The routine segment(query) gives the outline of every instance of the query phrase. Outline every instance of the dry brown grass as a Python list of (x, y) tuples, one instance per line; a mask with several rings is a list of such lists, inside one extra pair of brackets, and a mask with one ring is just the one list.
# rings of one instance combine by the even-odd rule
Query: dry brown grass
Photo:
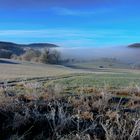
[[(84, 91), (82, 86), (79, 94), (62, 94), (66, 87), (57, 84), (53, 87), (46, 87), (48, 88), (31, 83), (22, 83), (24, 84), (13, 87), (4, 87), (0, 89), (0, 136), (1, 140), (9, 139), (14, 140), (18, 139), (25, 140), (49, 139), (54, 140), (69, 140), (73, 139), (80, 140), (122, 140), (126, 139), (131, 140), (139, 140), (140, 132), (140, 124), (139, 120), (140, 112), (140, 100), (137, 92), (139, 88), (137, 86), (137, 90), (134, 90), (134, 87), (130, 87), (116, 92), (110, 92), (108, 88), (98, 89), (93, 89), (89, 87), (86, 89)], [(86, 93), (90, 90), (89, 94)], [(128, 90), (129, 94), (126, 94)], [(122, 94), (115, 94), (120, 93)]]

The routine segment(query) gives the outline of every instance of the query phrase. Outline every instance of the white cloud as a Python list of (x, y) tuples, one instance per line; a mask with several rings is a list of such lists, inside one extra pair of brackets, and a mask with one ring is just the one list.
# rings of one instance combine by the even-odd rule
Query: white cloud
[(81, 10), (66, 8), (58, 7), (54, 7), (50, 9), (52, 10), (51, 11), (56, 14), (58, 15), (69, 16), (92, 16), (98, 14), (103, 14), (107, 12), (110, 12), (112, 10), (110, 9), (103, 8), (101, 9), (89, 9), (91, 10), (81, 9)]

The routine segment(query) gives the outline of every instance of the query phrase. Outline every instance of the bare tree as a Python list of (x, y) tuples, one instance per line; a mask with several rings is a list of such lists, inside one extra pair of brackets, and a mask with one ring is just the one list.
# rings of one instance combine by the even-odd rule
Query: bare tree
[(45, 63), (54, 64), (58, 64), (60, 61), (61, 56), (59, 52), (57, 50), (47, 49), (46, 49), (44, 53), (43, 53), (41, 58), (41, 62)]
[(41, 52), (39, 50), (29, 49), (29, 51), (28, 49), (24, 55), (22, 55), (23, 60), (30, 61), (35, 60), (35, 59), (40, 57), (41, 56)]

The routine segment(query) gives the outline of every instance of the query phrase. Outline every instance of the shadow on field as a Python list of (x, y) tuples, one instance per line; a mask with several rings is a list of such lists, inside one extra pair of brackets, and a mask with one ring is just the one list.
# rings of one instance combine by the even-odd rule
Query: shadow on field
[(0, 64), (19, 64), (19, 63), (6, 60), (0, 60)]

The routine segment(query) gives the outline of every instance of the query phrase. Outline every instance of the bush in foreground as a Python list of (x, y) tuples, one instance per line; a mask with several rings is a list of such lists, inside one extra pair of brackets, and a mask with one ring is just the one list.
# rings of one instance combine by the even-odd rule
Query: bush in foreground
[[(42, 139), (47, 140), (103, 140), (139, 140), (140, 134), (140, 107), (139, 109), (140, 101), (135, 98), (116, 97), (115, 95), (110, 94), (106, 91), (102, 91), (97, 93), (90, 94), (65, 95), (62, 94), (63, 91), (56, 92), (55, 88), (46, 89), (41, 87), (41, 89), (37, 87), (31, 90), (28, 89), (24, 90), (24, 94), (17, 90), (16, 86), (16, 91), (11, 88), (7, 88), (1, 89), (0, 112), (0, 136), (1, 140), (7, 140), (5, 139), (14, 140), (38, 140)], [(25, 88), (26, 85), (24, 86), (21, 85), (21, 89)], [(38, 95), (34, 93), (38, 91)]]

